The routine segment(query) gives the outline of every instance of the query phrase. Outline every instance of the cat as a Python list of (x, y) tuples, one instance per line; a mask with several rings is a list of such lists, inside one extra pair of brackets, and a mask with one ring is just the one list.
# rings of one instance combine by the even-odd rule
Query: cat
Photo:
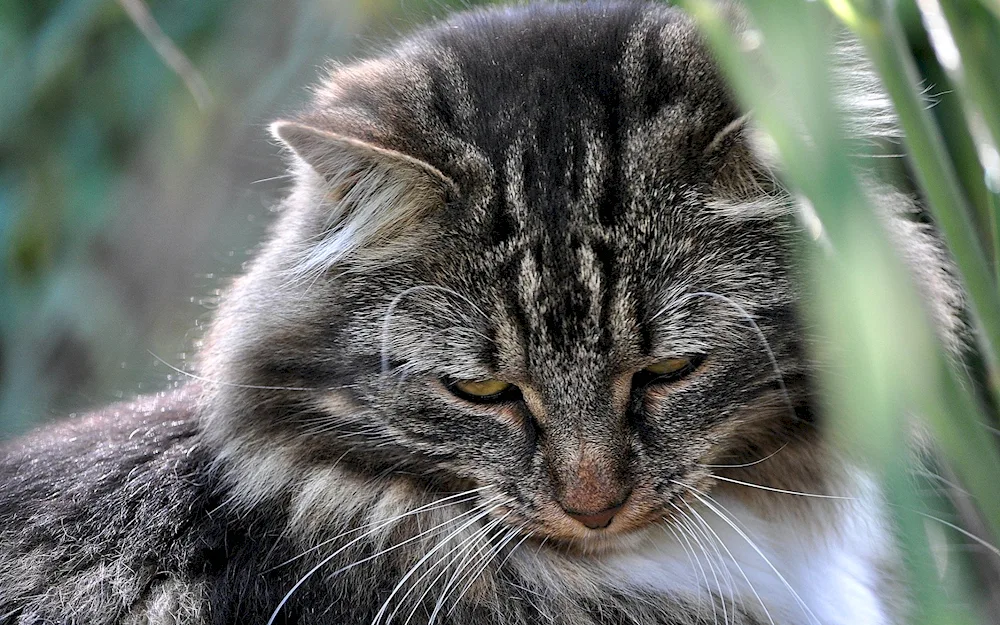
[[(860, 468), (825, 444), (809, 338), (800, 313), (803, 273), (795, 265), (797, 203), (777, 180), (748, 115), (737, 104), (691, 18), (661, 4), (602, 1), (498, 7), (462, 13), (413, 34), (381, 56), (332, 68), (304, 113), (271, 126), (286, 149), (295, 182), (267, 241), (246, 274), (230, 287), (205, 343), (199, 370), (182, 389), (114, 406), (4, 444), (0, 465), (0, 623), (339, 625), (401, 623), (494, 625), (895, 624), (907, 601), (877, 486)], [(945, 342), (961, 343), (962, 294), (934, 231), (909, 217), (914, 203), (901, 193), (879, 187), (882, 216), (918, 277)], [(855, 115), (891, 116), (890, 111), (858, 108)]]

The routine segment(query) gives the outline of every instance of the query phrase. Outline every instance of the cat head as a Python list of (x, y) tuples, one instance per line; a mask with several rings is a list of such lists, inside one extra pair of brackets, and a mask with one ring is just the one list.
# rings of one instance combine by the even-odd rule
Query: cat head
[(552, 540), (598, 548), (672, 515), (695, 489), (711, 489), (711, 466), (749, 464), (781, 448), (781, 459), (766, 463), (771, 473), (818, 474), (811, 368), (797, 309), (801, 287), (791, 252), (799, 234), (793, 203), (755, 148), (749, 118), (737, 107), (693, 23), (678, 10), (657, 5), (592, 3), (542, 5), (467, 13), (417, 34), (381, 58), (332, 68), (305, 114), (272, 125), (273, 135), (287, 147), (296, 182), (267, 246), (227, 298), (210, 339), (204, 371), (214, 381), (207, 427), (239, 469), (237, 481), (245, 500), (284, 495), (309, 471), (344, 470), (372, 480), (401, 475), (441, 492), (476, 491), (504, 523)]

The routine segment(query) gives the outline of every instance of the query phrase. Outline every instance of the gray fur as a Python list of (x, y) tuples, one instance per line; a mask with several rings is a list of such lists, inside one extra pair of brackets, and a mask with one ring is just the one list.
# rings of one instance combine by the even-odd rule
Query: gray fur
[[(799, 322), (800, 277), (791, 261), (799, 233), (796, 202), (778, 183), (691, 21), (677, 10), (658, 5), (597, 2), (535, 5), (467, 13), (416, 34), (379, 58), (331, 69), (307, 111), (272, 128), (287, 150), (296, 181), (264, 250), (226, 296), (203, 354), (204, 388), (159, 401), (175, 418), (160, 424), (141, 408), (120, 408), (137, 425), (118, 424), (101, 451), (107, 476), (69, 473), (97, 451), (59, 462), (64, 430), (38, 435), (6, 450), (4, 479), (16, 484), (0, 501), (0, 623), (265, 623), (280, 604), (275, 621), (298, 624), (401, 622), (492, 623), (499, 625), (632, 623), (636, 625), (709, 623), (726, 598), (691, 598), (620, 585), (610, 555), (640, 552), (678, 523), (673, 506), (698, 503), (679, 482), (720, 490), (705, 465), (749, 462), (788, 448), (740, 477), (782, 486), (781, 473), (829, 492), (852, 494), (841, 465), (823, 448), (807, 334)], [(961, 295), (932, 231), (905, 219), (913, 201), (881, 188), (887, 223), (909, 262), (920, 270), (937, 321), (955, 349), (959, 348)], [(446, 390), (447, 379), (501, 378), (522, 386), (524, 401), (497, 407), (468, 403)], [(704, 356), (701, 368), (671, 387), (636, 387), (642, 369), (667, 357)], [(802, 527), (838, 531), (839, 513), (762, 496), (760, 506), (803, 518)], [(630, 507), (606, 530), (585, 530), (559, 507), (608, 508), (628, 495)], [(849, 111), (867, 117), (850, 128), (882, 136), (892, 115), (868, 98)], [(755, 607), (733, 603), (727, 607), (733, 625), (767, 622)], [(135, 436), (150, 436), (143, 458), (125, 459)], [(96, 421), (89, 440), (111, 427)], [(144, 510), (161, 499), (160, 515)]]

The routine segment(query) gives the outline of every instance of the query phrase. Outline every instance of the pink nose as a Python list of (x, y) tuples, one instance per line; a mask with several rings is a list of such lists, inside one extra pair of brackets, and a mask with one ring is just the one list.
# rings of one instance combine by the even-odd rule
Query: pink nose
[(608, 527), (617, 513), (621, 510), (622, 505), (618, 505), (598, 512), (581, 512), (564, 508), (565, 512), (571, 517), (590, 529), (600, 529)]

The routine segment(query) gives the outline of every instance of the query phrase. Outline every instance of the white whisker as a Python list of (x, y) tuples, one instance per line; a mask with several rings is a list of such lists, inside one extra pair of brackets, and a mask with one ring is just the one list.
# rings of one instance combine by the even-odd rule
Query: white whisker
[[(849, 501), (857, 501), (857, 497), (820, 494), (780, 489), (724, 477), (712, 474), (712, 478), (722, 481), (775, 493), (812, 498)], [(960, 533), (996, 555), (1000, 556), (1000, 549), (982, 538), (955, 524), (933, 515), (922, 511), (909, 508), (902, 508), (908, 511), (942, 524)], [(936, 477), (930, 473), (922, 473), (927, 477)], [(898, 508), (896, 504), (886, 503), (885, 505)], [(941, 478), (946, 483), (958, 489), (958, 487)]]
[(408, 624), (420, 606), (422, 602), (441, 578), (448, 573), (450, 567), (462, 557), (462, 563), (458, 568), (456, 574), (460, 571), (466, 560), (464, 556), (478, 545), (483, 538), (488, 538), (490, 532), (501, 523), (511, 513), (509, 512), (502, 517), (494, 519), (468, 536), (464, 538), (450, 550), (444, 554), (419, 577), (414, 581), (410, 588), (399, 600), (396, 607), (385, 620), (387, 624), (391, 622), (408, 597), (418, 588), (420, 583), (430, 575), (447, 559), (451, 556), (449, 561), (427, 586), (421, 596), (417, 599), (404, 624)]
[[(433, 622), (437, 614), (441, 608), (445, 599), (460, 576), (472, 562), (474, 558), (478, 557), (482, 554), (484, 548), (490, 546), (490, 542), (495, 537), (485, 536), (485, 541), (479, 541), (464, 553), (461, 563), (456, 567), (442, 589), (434, 608), (428, 620), (428, 624)], [(502, 519), (506, 519), (512, 512), (508, 512)]]
[(446, 545), (453, 538), (471, 526), (487, 516), (494, 510), (512, 501), (512, 499), (507, 499), (481, 512), (467, 521), (443, 539), (434, 547), (421, 557), (396, 584), (380, 608), (372, 622), (372, 625), (377, 625), (382, 620), (386, 613), (392, 600), (403, 586), (429, 558)]
[(441, 498), (402, 514), (386, 519), (376, 521), (351, 529), (325, 540), (301, 553), (265, 571), (270, 572), (297, 560), (330, 543), (355, 533), (363, 531), (376, 525), (375, 530), (381, 529), (406, 517), (423, 512), (431, 511), (452, 505), (456, 505), (474, 500), (477, 493), (492, 487), (484, 486)]
[[(736, 616), (735, 612), (736, 596), (732, 575), (715, 541), (703, 528), (699, 527), (699, 523), (703, 523), (703, 519), (695, 514), (689, 515), (671, 501), (671, 506), (685, 519), (689, 521), (688, 526), (693, 537), (699, 532), (705, 539), (706, 543), (712, 547), (717, 559), (719, 572), (725, 580), (729, 589), (730, 603), (734, 612), (732, 616), (735, 624)], [(719, 599), (723, 609), (724, 623), (728, 623), (728, 607), (725, 600), (725, 594), (716, 575), (716, 584), (719, 591)], [(716, 570), (712, 562), (711, 554), (706, 551), (706, 557), (714, 575)]]
[[(381, 525), (352, 540), (323, 559), (300, 578), (286, 594), (275, 609), (266, 625), (272, 625), (283, 607), (295, 592), (313, 575), (331, 561), (338, 555), (353, 545), (380, 530), (385, 526)], [(463, 516), (475, 512), (488, 503), (496, 501), (500, 497), (494, 497), (469, 510), (448, 520), (380, 552), (362, 559), (335, 571), (331, 576), (335, 576), (352, 568), (416, 540), (426, 534), (439, 528), (455, 522)]]
[[(719, 590), (720, 597), (722, 593), (721, 584), (708, 552), (704, 545), (694, 532), (687, 516), (682, 514), (682, 516), (691, 538), (699, 548), (704, 555), (707, 563)], [(702, 568), (703, 579), (705, 577), (706, 588), (711, 606), (714, 622), (718, 623), (718, 611), (714, 594), (712, 591), (705, 573), (704, 568)], [(724, 611), (724, 622), (726, 622), (725, 613)]]
[[(482, 574), (497, 555), (502, 552), (503, 548), (523, 529), (524, 525), (517, 528), (512, 528), (505, 534), (503, 539), (488, 553), (488, 556), (478, 570), (476, 570), (464, 587), (452, 603), (452, 607), (449, 611), (449, 616), (475, 582)], [(514, 550), (528, 538), (526, 534), (497, 567), (497, 572), (512, 554)]]
[[(694, 544), (689, 537), (690, 531), (684, 531), (688, 528), (678, 524), (675, 527), (690, 549), (690, 554), (705, 583), (705, 592), (707, 592), (709, 601), (713, 604), (713, 615), (715, 615), (715, 608), (710, 589), (706, 572), (694, 548)], [(702, 597), (702, 587), (699, 583), (697, 586), (698, 593), (698, 597), (697, 601), (699, 605), (703, 604)], [(715, 619), (717, 622), (717, 615)]]
[(276, 386), (256, 385), (232, 383), (209, 379), (179, 368), (171, 364), (150, 350), (146, 350), (150, 355), (158, 361), (177, 373), (198, 381), (204, 382), (213, 385), (247, 389), (262, 390), (275, 390), (304, 392), (337, 390), (343, 388), (348, 388), (354, 385), (349, 385), (338, 387), (321, 388), (311, 387), (292, 387)]
[(744, 468), (760, 464), (767, 460), (768, 460), (775, 456), (781, 451), (787, 447), (788, 443), (787, 442), (783, 444), (777, 450), (766, 456), (755, 461), (741, 464), (724, 465), (704, 464), (697, 464), (697, 466), (704, 468)]
[(718, 508), (710, 502), (711, 497), (687, 485), (674, 481), (674, 482), (691, 490), (695, 497), (699, 499), (708, 509), (712, 511), (731, 527), (757, 554), (761, 558), (784, 585), (809, 618), (818, 625), (819, 620), (808, 606), (783, 575), (757, 545), (738, 525), (721, 511), (726, 509), (717, 502)]
[(955, 524), (930, 514), (915, 510), (911, 511), (923, 517), (940, 523), (956, 531), (985, 548), (995, 555), (1000, 556), (1000, 549), (999, 549), (982, 538), (966, 530)]
[[(770, 624), (776, 625), (767, 607), (742, 567), (723, 540), (722, 540), (711, 526), (706, 523), (705, 526), (716, 538), (719, 544), (726, 552), (730, 559), (736, 567), (740, 574), (746, 582), (749, 588), (754, 595), (764, 612)], [(700, 516), (690, 505), (685, 502), (685, 504), (693, 514)]]
[[(711, 546), (718, 559), (719, 564), (722, 571), (727, 582), (727, 586), (729, 590), (730, 602), (733, 612), (733, 621), (735, 624), (736, 618), (736, 595), (733, 576), (730, 570), (725, 564), (725, 560), (718, 546), (718, 536), (710, 533), (706, 531), (707, 524), (700, 514), (689, 506), (691, 517), (695, 523), (695, 527)], [(745, 604), (740, 597), (741, 603), (745, 609)], [(725, 606), (725, 602), (723, 598), (723, 606)], [(676, 508), (676, 505), (671, 504)]]
[[(663, 519), (668, 522), (663, 525), (664, 529), (670, 532), (673, 537), (681, 547), (685, 553), (691, 565), (692, 572), (696, 567), (695, 560), (692, 552), (690, 548), (690, 542), (681, 530), (679, 526), (675, 526), (667, 516)], [(702, 603), (701, 599), (702, 591), (699, 585), (697, 602), (700, 604)]]
[(712, 479), (716, 479), (722, 481), (758, 489), (770, 492), (813, 498), (837, 500), (856, 501), (856, 497), (832, 495), (802, 492), (782, 489), (766, 486), (724, 477), (712, 473)]

